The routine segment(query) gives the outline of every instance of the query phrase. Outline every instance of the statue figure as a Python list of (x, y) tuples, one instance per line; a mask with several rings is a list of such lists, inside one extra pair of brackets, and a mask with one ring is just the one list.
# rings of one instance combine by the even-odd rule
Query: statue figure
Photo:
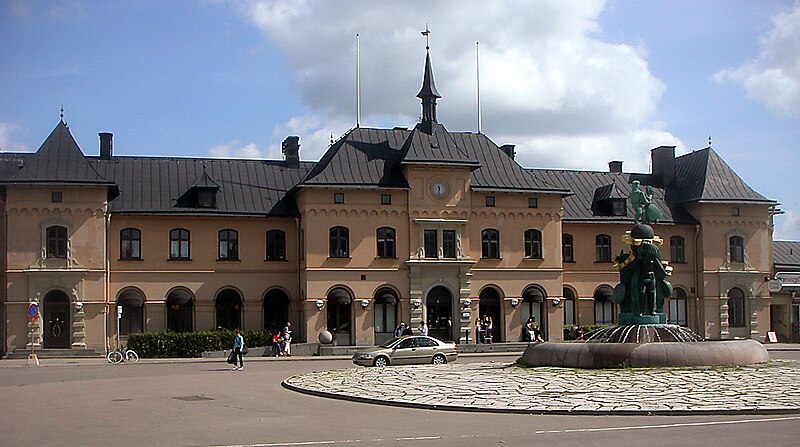
[(643, 210), (647, 199), (644, 193), (640, 188), (640, 183), (637, 179), (632, 182), (632, 189), (629, 195), (629, 199), (634, 210), (635, 214), (634, 219), (634, 223), (637, 224), (642, 222)]
[(665, 278), (671, 274), (672, 267), (665, 262), (661, 260), (658, 246), (662, 244), (664, 240), (654, 235), (652, 227), (645, 224), (638, 224), (622, 238), (631, 248), (630, 254), (622, 253), (617, 257), (615, 267), (620, 271), (620, 283), (614, 289), (614, 302), (621, 306), (620, 324), (624, 325), (637, 324), (653, 324), (666, 322), (666, 316), (663, 312), (664, 300), (672, 295), (672, 286)]
[(654, 191), (653, 186), (647, 186), (646, 192), (641, 190), (639, 181), (635, 179), (632, 183), (632, 189), (629, 195), (630, 200), (635, 212), (634, 221), (635, 224), (643, 223), (648, 224), (656, 223), (661, 216), (661, 212), (652, 202)]

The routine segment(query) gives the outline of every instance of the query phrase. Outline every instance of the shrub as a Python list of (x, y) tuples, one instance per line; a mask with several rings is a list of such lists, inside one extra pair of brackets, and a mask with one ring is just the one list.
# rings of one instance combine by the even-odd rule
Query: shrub
[[(200, 357), (203, 351), (219, 351), (229, 349), (233, 346), (234, 331), (226, 329), (221, 329), (214, 331), (184, 332), (150, 332), (130, 334), (128, 338), (128, 347), (136, 351), (139, 356), (145, 358), (179, 358)], [(242, 334), (248, 347), (255, 347), (272, 345), (270, 332), (261, 330), (250, 331), (244, 330)]]

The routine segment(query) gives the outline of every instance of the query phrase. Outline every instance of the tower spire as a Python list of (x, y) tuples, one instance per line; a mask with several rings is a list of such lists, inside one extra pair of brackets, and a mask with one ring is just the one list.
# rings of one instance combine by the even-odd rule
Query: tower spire
[(437, 122), (436, 111), (436, 100), (441, 97), (435, 86), (433, 72), (430, 57), (429, 37), (430, 33), (426, 23), (426, 30), (421, 33), (426, 39), (426, 57), (422, 88), (416, 96), (422, 100), (422, 123), (429, 123)]

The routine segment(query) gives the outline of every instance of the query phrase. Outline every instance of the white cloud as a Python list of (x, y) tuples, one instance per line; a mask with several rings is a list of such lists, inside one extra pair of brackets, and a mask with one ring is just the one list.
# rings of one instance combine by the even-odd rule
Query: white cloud
[[(578, 158), (582, 168), (604, 169), (607, 161), (614, 159), (647, 158), (646, 150), (661, 144), (673, 144), (678, 140), (653, 121), (664, 85), (650, 73), (644, 53), (638, 46), (606, 43), (595, 38), (603, 0), (554, 0), (491, 2), (454, 0), (426, 3), (424, 9), (411, 2), (371, 2), (369, 8), (356, 1), (336, 1), (255, 0), (239, 5), (242, 14), (262, 31), (264, 36), (283, 51), (287, 64), (294, 73), (294, 85), (317, 123), (312, 132), (328, 129), (349, 128), (328, 123), (355, 123), (355, 33), (361, 36), (362, 125), (373, 126), (414, 125), (420, 114), (419, 100), (415, 96), (421, 86), (425, 41), (420, 34), (426, 22), (430, 22), (432, 57), (436, 84), (443, 97), (439, 102), (438, 119), (452, 131), (477, 130), (475, 41), (480, 41), (482, 131), (500, 143), (516, 143), (519, 156), (529, 166), (572, 166)], [(322, 153), (326, 146), (316, 146), (307, 153)], [(308, 149), (312, 135), (301, 135)], [(579, 158), (572, 150), (582, 146)], [(387, 124), (387, 116), (398, 119)]]
[(800, 214), (792, 211), (787, 210), (784, 214), (776, 217), (774, 239), (777, 240), (793, 240), (800, 241)]
[(264, 153), (262, 149), (259, 149), (255, 143), (250, 143), (243, 145), (237, 140), (235, 140), (228, 143), (212, 147), (208, 151), (212, 157), (227, 158), (263, 158)]
[[(337, 138), (354, 125), (343, 121), (332, 119), (325, 119), (314, 112), (306, 115), (293, 117), (287, 122), (273, 129), (273, 137), (278, 141), (282, 142), (285, 137), (291, 135), (300, 136), (300, 157), (304, 160), (318, 160), (330, 145), (331, 138)], [(268, 159), (279, 159), (283, 157), (280, 143), (269, 146)]]
[(795, 2), (792, 11), (779, 13), (772, 19), (774, 26), (768, 35), (761, 37), (762, 50), (756, 59), (747, 61), (737, 68), (730, 68), (717, 72), (714, 77), (717, 82), (734, 81), (742, 84), (749, 97), (763, 104), (773, 111), (783, 115), (800, 115), (800, 43), (800, 2)]
[(27, 145), (19, 144), (12, 141), (11, 134), (17, 130), (18, 126), (12, 123), (4, 122), (0, 122), (0, 151), (29, 151), (30, 149)]

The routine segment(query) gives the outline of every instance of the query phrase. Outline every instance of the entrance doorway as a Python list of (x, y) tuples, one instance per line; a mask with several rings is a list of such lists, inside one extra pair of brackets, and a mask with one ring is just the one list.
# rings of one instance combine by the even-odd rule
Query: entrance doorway
[(335, 288), (328, 295), (327, 318), (327, 326), (329, 331), (333, 334), (336, 345), (351, 345), (351, 306), (352, 298), (347, 290), (340, 288)]
[(442, 286), (436, 286), (428, 293), (427, 300), (427, 323), (429, 331), (429, 335), (444, 341), (452, 341), (452, 297), (449, 290)]
[(236, 290), (232, 289), (223, 289), (216, 298), (216, 327), (233, 330), (242, 328), (241, 322), (242, 306), (242, 298)]
[(265, 295), (263, 305), (263, 311), (264, 329), (269, 331), (273, 334), (282, 329), (289, 320), (289, 297), (285, 292), (279, 289), (272, 289)]
[(44, 307), (43, 311), (44, 319), (43, 348), (59, 348), (61, 349), (70, 348), (70, 302), (68, 297), (63, 291), (51, 291), (44, 297)]
[(486, 342), (499, 342), (504, 340), (501, 330), (503, 323), (501, 317), (500, 295), (496, 289), (490, 287), (481, 291), (479, 298), (479, 316), (484, 324), (487, 317), (491, 319), (492, 326), (491, 331), (490, 335), (487, 328)]
[(545, 341), (548, 339), (547, 322), (544, 306), (546, 301), (546, 296), (544, 290), (536, 286), (530, 286), (522, 293), (521, 316), (521, 320), (523, 331), (523, 340), (527, 340), (527, 333), (524, 331), (528, 321), (531, 320), (535, 333)]

